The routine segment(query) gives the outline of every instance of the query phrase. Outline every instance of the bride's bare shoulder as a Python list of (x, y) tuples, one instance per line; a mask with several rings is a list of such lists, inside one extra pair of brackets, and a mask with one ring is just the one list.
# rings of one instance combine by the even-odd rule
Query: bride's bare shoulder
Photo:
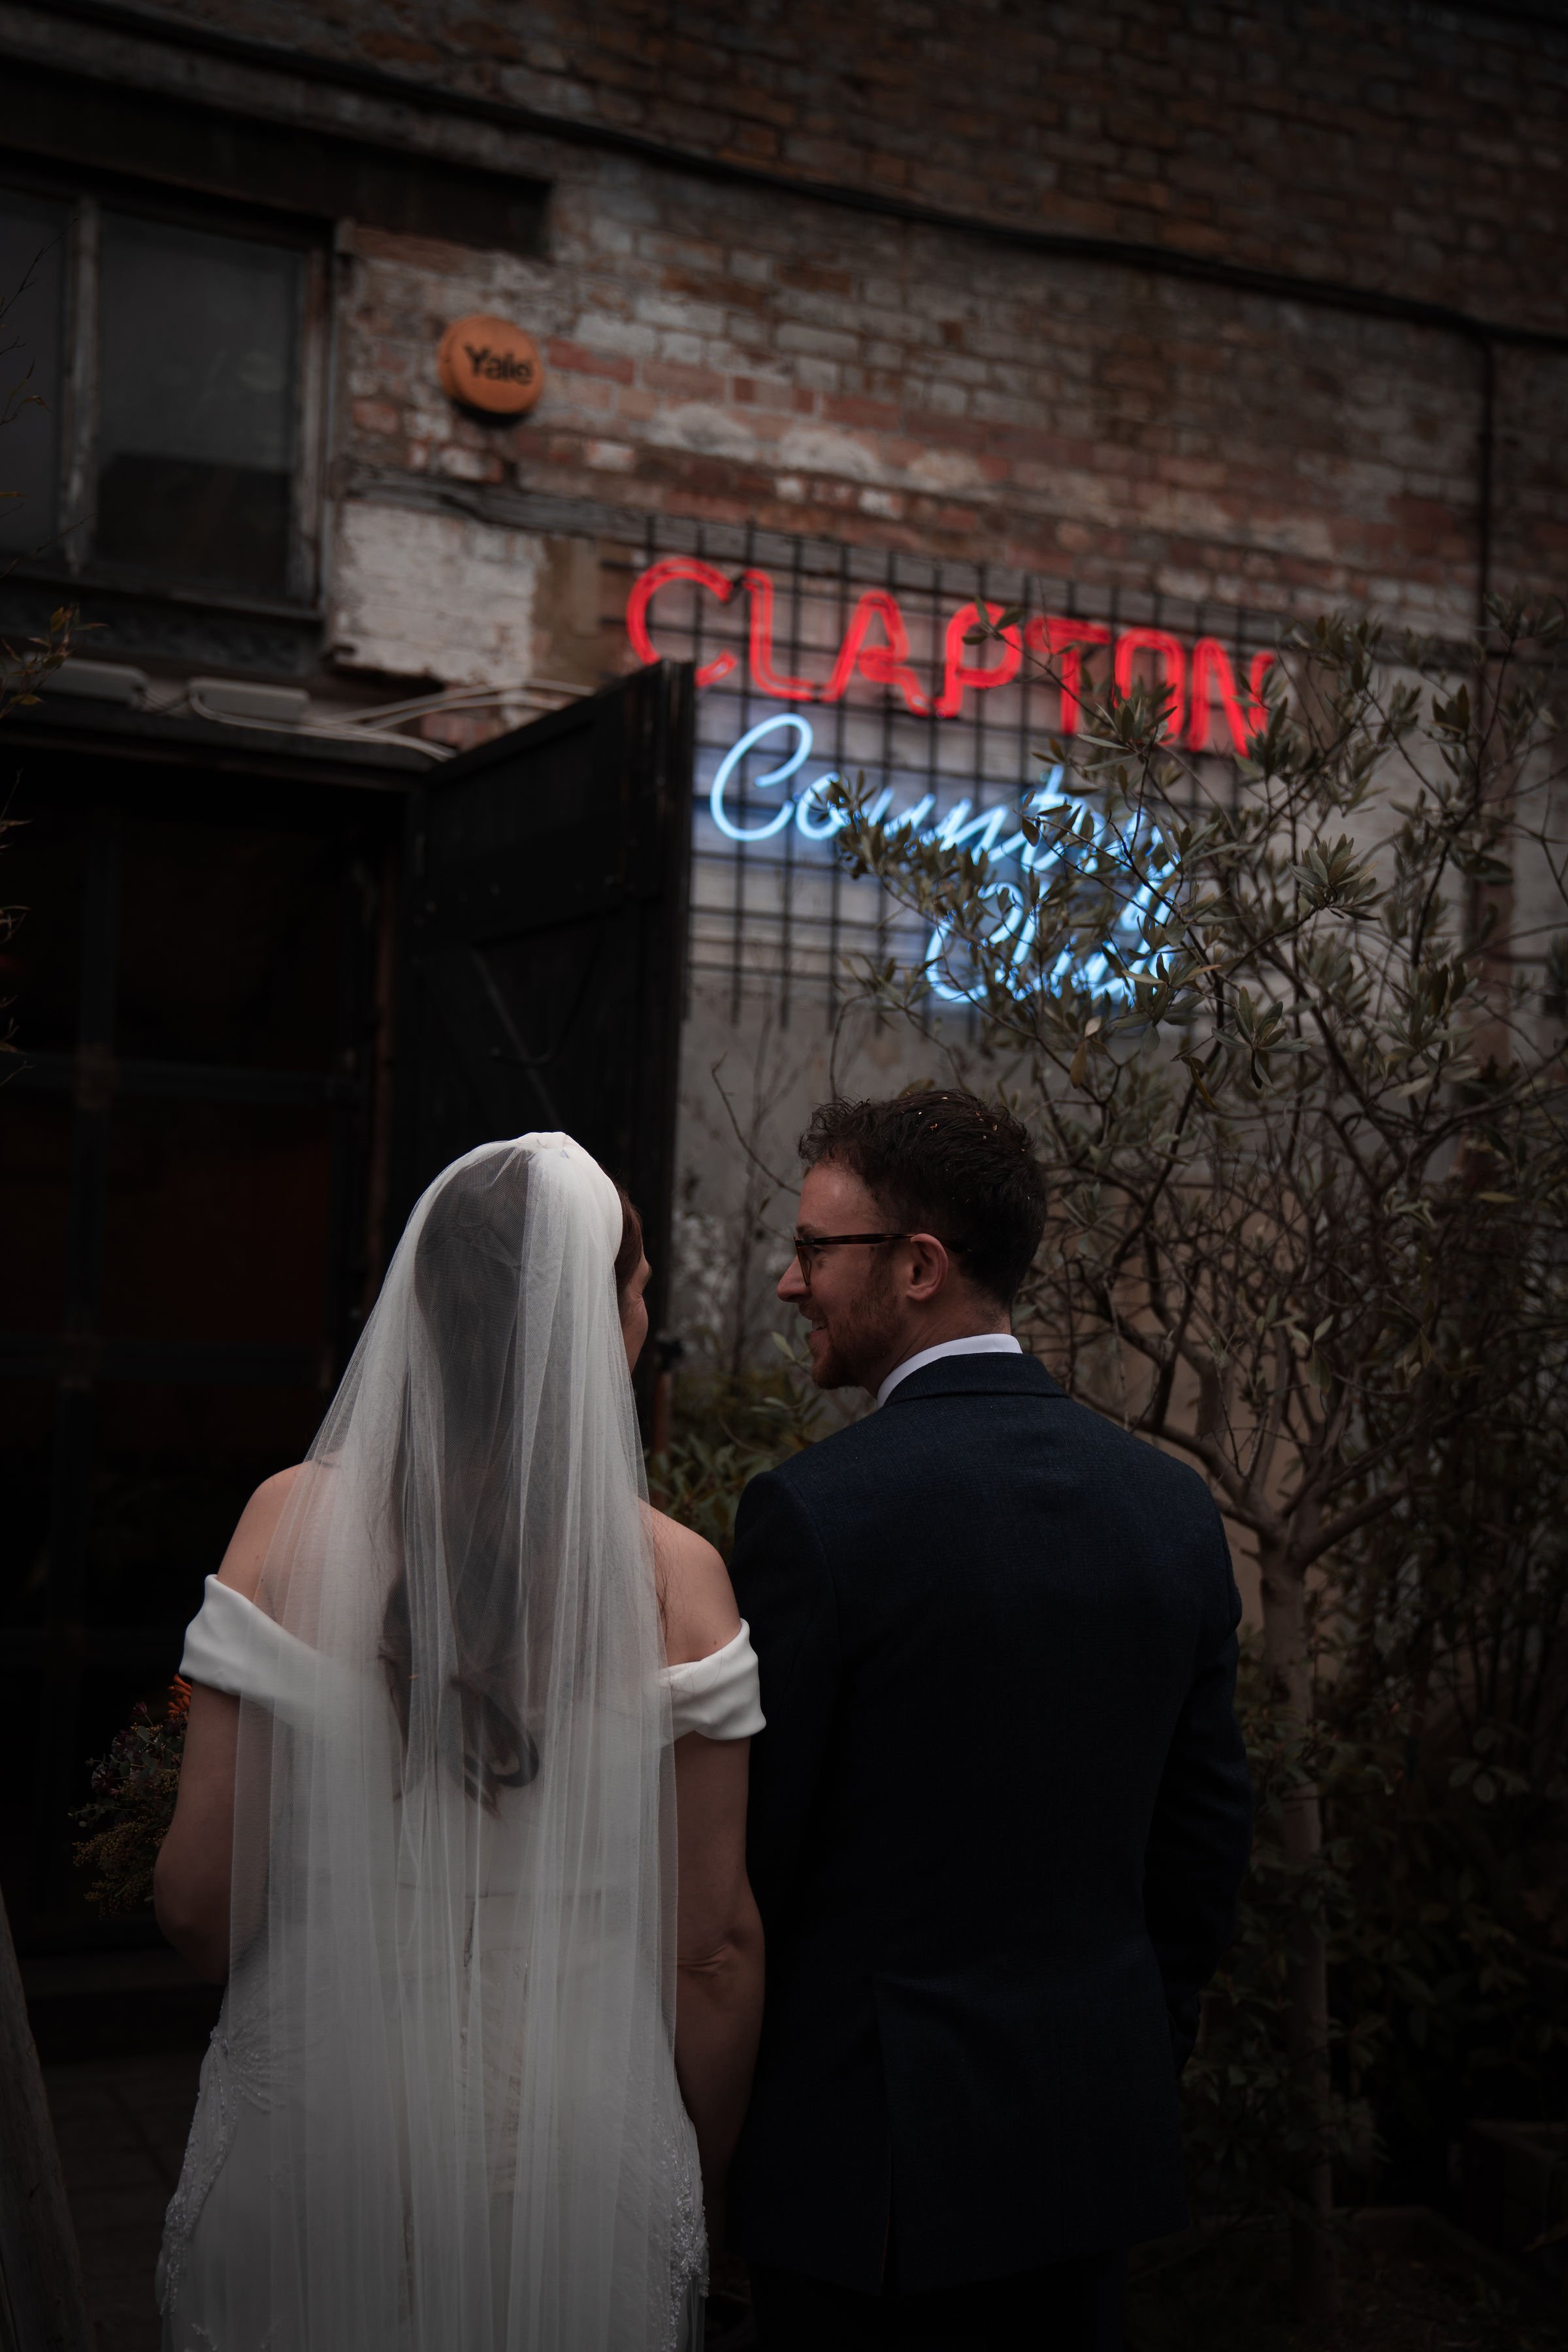
[(737, 1633), (741, 1622), (726, 1565), (717, 1549), (704, 1538), (649, 1506), (648, 1514), (664, 1613), (667, 1660), (671, 1664), (689, 1663), (721, 1649)]
[(219, 1581), (237, 1590), (247, 1600), (255, 1599), (268, 1549), (296, 1485), (307, 1465), (295, 1464), (271, 1475), (255, 1490), (243, 1511), (216, 1573)]

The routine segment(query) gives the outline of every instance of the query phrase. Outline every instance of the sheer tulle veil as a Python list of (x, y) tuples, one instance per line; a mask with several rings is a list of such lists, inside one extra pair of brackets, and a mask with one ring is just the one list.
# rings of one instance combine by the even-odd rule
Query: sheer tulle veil
[(279, 2352), (640, 2352), (678, 2341), (685, 2289), (702, 2258), (689, 2131), (674, 2084), (669, 2015), (673, 1890), (660, 1636), (635, 1422), (612, 1279), (622, 1220), (616, 1191), (589, 1156), (563, 1135), (533, 1135), (472, 1151), (434, 1182), (413, 1213), (376, 1306), (268, 1554), (257, 1601), (291, 1639), (271, 1703), (241, 1704), (229, 2036), (247, 2045), (247, 2078), (264, 2087), (270, 2334)]

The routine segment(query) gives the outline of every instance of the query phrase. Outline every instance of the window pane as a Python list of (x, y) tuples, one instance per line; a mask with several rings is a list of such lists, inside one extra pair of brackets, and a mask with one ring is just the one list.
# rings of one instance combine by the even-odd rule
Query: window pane
[(0, 416), (7, 419), (0, 435), (0, 491), (18, 494), (0, 499), (0, 551), (27, 553), (47, 550), (58, 527), (62, 325), (68, 211), (65, 205), (0, 188)]
[(102, 225), (97, 548), (102, 556), (219, 585), (279, 594), (285, 590), (297, 433), (297, 388), (305, 258), (297, 251), (174, 227), (106, 211)]

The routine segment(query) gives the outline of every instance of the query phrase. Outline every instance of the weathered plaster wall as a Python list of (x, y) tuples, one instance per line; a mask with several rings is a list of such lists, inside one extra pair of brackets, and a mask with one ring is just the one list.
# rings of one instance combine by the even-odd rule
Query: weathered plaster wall
[(344, 667), (449, 685), (521, 682), (534, 672), (535, 595), (544, 554), (540, 541), (524, 532), (489, 528), (468, 516), (405, 509), (367, 501), (348, 501), (342, 507), (336, 536), (329, 623), (330, 658)]

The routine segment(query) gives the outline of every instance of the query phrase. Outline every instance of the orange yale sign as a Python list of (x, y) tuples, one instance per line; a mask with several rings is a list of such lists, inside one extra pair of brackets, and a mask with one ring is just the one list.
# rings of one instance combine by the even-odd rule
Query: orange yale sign
[(441, 383), (449, 397), (468, 406), (498, 415), (521, 415), (533, 406), (543, 386), (543, 368), (532, 338), (511, 323), (493, 316), (476, 314), (458, 320), (447, 329), (439, 347), (438, 368)]

